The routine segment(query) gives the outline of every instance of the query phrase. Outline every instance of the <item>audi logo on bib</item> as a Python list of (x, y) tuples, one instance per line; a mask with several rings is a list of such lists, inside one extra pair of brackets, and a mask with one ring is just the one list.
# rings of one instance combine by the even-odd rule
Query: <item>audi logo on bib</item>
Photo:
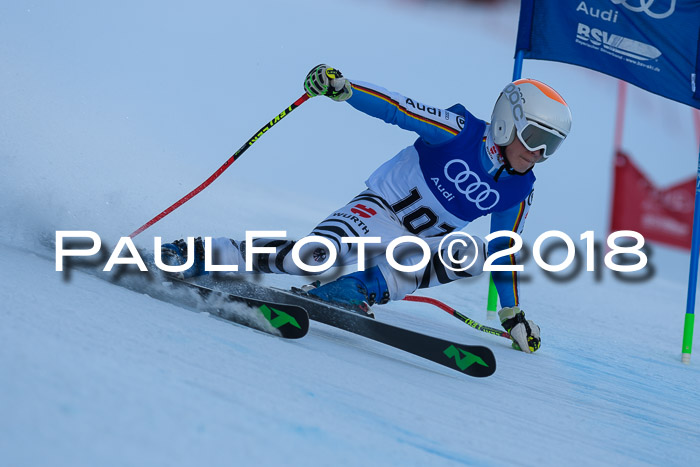
[[(455, 159), (445, 164), (444, 173), (447, 179), (455, 184), (456, 190), (465, 195), (466, 199), (475, 204), (478, 209), (485, 211), (491, 209), (499, 202), (500, 198), (498, 191), (494, 190), (487, 183), (483, 182), (477, 174), (471, 171), (469, 165), (464, 161), (460, 159)], [(455, 174), (453, 169), (451, 172), (449, 168), (456, 164), (462, 170)]]

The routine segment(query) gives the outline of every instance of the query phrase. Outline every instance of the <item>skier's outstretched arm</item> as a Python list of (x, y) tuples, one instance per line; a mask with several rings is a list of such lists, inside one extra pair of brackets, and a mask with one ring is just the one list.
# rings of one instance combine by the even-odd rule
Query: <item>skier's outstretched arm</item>
[(310, 71), (305, 81), (305, 89), (310, 96), (324, 95), (336, 101), (346, 101), (355, 108), (369, 115), (380, 119), (387, 123), (396, 125), (403, 129), (416, 132), (429, 144), (438, 144), (448, 140), (459, 132), (464, 124), (464, 117), (453, 111), (427, 105), (400, 94), (366, 82), (347, 80), (338, 70), (326, 65), (319, 65)]
[[(533, 321), (525, 319), (524, 311), (520, 307), (519, 275), (518, 271), (493, 271), (492, 275), (497, 289), (502, 308), (498, 313), (502, 326), (509, 332), (514, 343), (514, 347), (528, 353), (536, 351), (540, 345), (540, 328)], [(493, 213), (491, 217), (491, 232), (504, 231), (511, 231), (519, 235), (523, 232), (525, 220), (529, 211), (533, 193), (529, 197), (506, 211)], [(490, 241), (488, 245), (488, 252), (489, 256), (513, 246), (513, 239), (503, 236)], [(519, 260), (519, 254), (515, 253), (510, 255), (502, 256), (492, 262), (496, 265), (517, 265)]]
[[(527, 199), (505, 211), (491, 213), (491, 232), (504, 231), (511, 231), (518, 235), (522, 233), (530, 205)], [(508, 307), (518, 306), (520, 302), (518, 271), (493, 271), (492, 275), (498, 291), (501, 306)], [(501, 236), (488, 242), (488, 251), (489, 257), (513, 246), (513, 240), (505, 236)], [(501, 256), (493, 261), (493, 265), (503, 265), (514, 266), (518, 264), (520, 253), (516, 253), (509, 255)]]

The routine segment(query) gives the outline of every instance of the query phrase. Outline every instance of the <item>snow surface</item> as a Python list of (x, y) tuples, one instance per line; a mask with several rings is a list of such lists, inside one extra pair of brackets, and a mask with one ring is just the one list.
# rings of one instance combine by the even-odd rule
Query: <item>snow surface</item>
[[(604, 269), (599, 277), (585, 272), (566, 282), (551, 281), (531, 262), (525, 265), (531, 280), (522, 285), (523, 308), (542, 327), (543, 346), (534, 356), (513, 351), (506, 340), (474, 331), (440, 310), (423, 304), (395, 303), (376, 309), (378, 319), (465, 343), (488, 345), (496, 355), (499, 370), (487, 379), (470, 378), (407, 354), (315, 322), (304, 340), (287, 341), (154, 300), (75, 271), (67, 281), (37, 249), (39, 237), (61, 230), (94, 230), (109, 242), (134, 230), (204, 180), (254, 132), (302, 94), (301, 80), (312, 66), (324, 61), (340, 68), (347, 76), (376, 83), (440, 107), (462, 102), (475, 114), (488, 119), (494, 98), (510, 78), (518, 9), (513, 1), (500, 8), (466, 6), (463, 2), (374, 1), (328, 2), (314, 0), (242, 2), (206, 1), (40, 2), (26, 0), (0, 3), (0, 156), (2, 163), (0, 212), (0, 464), (8, 466), (80, 465), (692, 465), (700, 454), (699, 366), (679, 363), (687, 284), (688, 253), (655, 245), (651, 259), (656, 275), (642, 283), (626, 283)], [(136, 239), (139, 247), (148, 248), (155, 234), (169, 240), (187, 235), (242, 236), (245, 230), (287, 230), (290, 237), (302, 237), (326, 214), (362, 190), (364, 177), (415, 137), (332, 101), (314, 98), (265, 135), (210, 188)], [(601, 241), (607, 232), (617, 81), (601, 74), (562, 64), (527, 61), (524, 74), (547, 81), (567, 98), (575, 118), (572, 134), (554, 159), (538, 166), (536, 198), (524, 236), (527, 243), (551, 228), (567, 232), (584, 251), (578, 235), (592, 229)], [(692, 176), (697, 168), (697, 145), (689, 109), (634, 88), (630, 90), (624, 146), (657, 184), (668, 185)], [(482, 277), (426, 291), (478, 320), (485, 321), (486, 278)], [(294, 277), (266, 277), (259, 280), (282, 287), (300, 283)], [(468, 232), (484, 235), (489, 225), (480, 220)]]

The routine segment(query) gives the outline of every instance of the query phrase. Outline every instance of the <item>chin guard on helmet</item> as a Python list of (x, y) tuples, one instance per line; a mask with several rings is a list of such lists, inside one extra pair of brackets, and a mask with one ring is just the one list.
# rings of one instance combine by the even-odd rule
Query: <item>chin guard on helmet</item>
[(508, 84), (501, 93), (494, 107), (491, 119), (491, 130), (495, 144), (505, 147), (513, 142), (516, 136), (527, 149), (533, 152), (543, 148), (543, 160), (552, 155), (559, 147), (570, 131), (572, 119), (570, 109), (564, 100), (555, 90), (543, 83), (532, 79), (521, 79)]

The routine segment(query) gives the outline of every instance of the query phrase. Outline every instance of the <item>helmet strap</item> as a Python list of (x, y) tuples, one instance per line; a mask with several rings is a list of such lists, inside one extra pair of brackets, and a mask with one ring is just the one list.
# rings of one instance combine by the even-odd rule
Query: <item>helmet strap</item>
[(519, 172), (514, 169), (510, 164), (506, 156), (505, 147), (501, 146), (497, 146), (503, 155), (502, 160), (503, 158), (503, 164), (498, 170), (494, 176), (494, 181), (497, 181), (504, 170), (510, 175), (514, 175), (523, 176), (530, 172), (535, 166), (531, 167), (525, 172)]
[(504, 163), (498, 170), (494, 176), (494, 181), (496, 181), (497, 182), (500, 176), (506, 167), (506, 166)]

